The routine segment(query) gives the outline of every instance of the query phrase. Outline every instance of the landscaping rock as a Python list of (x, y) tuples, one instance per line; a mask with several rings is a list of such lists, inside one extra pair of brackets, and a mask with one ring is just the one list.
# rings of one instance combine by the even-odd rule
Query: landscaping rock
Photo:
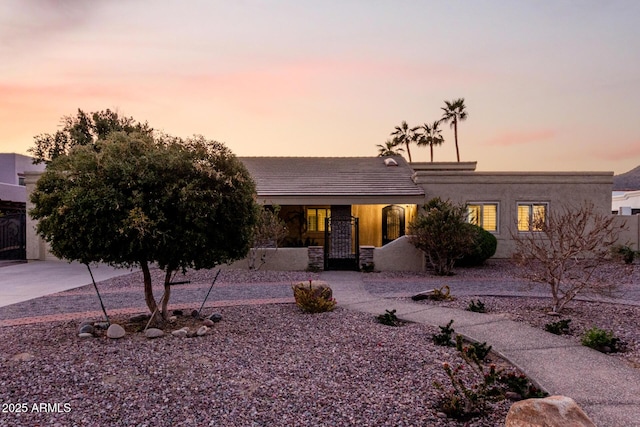
[(107, 337), (113, 339), (118, 339), (123, 337), (127, 334), (126, 333), (123, 327), (117, 324), (111, 324), (107, 330)]
[(208, 332), (209, 328), (210, 327), (204, 326), (202, 326), (197, 330), (196, 335), (198, 336), (202, 336), (206, 334)]
[(199, 315), (200, 315), (198, 310), (192, 310), (191, 315), (191, 316), (195, 318), (199, 317)]
[(86, 319), (80, 323), (79, 328), (81, 328), (86, 325), (93, 325), (94, 322), (92, 320)]
[(168, 320), (169, 320), (170, 323), (175, 323), (177, 320), (177, 316), (170, 316)]
[(212, 321), (212, 320), (208, 318), (203, 321), (203, 325), (206, 326), (210, 327), (214, 325), (214, 321)]
[(29, 353), (25, 352), (21, 353), (19, 353), (15, 355), (11, 358), (11, 360), (16, 361), (30, 361), (34, 359), (36, 357), (35, 356)]
[(147, 321), (150, 319), (150, 315), (146, 314), (138, 314), (140, 315), (131, 316), (133, 317), (129, 318), (129, 322), (133, 323), (144, 322), (142, 321)]
[(539, 399), (528, 399), (513, 404), (508, 413), (505, 422), (505, 427), (535, 427), (539, 426), (558, 427), (570, 426), (575, 427), (595, 427), (595, 425), (577, 404), (573, 399), (563, 396), (550, 396), (550, 397)]
[(181, 329), (173, 331), (170, 333), (174, 336), (181, 338), (187, 337), (189, 331), (184, 329)]
[(146, 337), (151, 339), (156, 338), (163, 337), (164, 333), (161, 329), (153, 328), (149, 328), (144, 333)]
[(173, 310), (172, 315), (177, 316), (183, 316), (183, 310)]
[(78, 337), (82, 339), (93, 338), (93, 334), (91, 333), (79, 333)]
[(210, 320), (215, 323), (220, 322), (222, 319), (222, 315), (219, 313), (213, 313), (207, 318)]
[(97, 322), (93, 324), (94, 328), (97, 329), (106, 330), (111, 325), (107, 322)]
[(79, 334), (85, 334), (83, 333), (93, 334), (94, 330), (94, 327), (90, 324), (84, 324), (86, 325), (82, 325), (79, 330)]

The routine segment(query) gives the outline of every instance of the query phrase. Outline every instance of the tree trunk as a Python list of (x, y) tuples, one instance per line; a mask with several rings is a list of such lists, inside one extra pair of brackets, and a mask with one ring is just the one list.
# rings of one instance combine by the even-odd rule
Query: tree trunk
[(168, 312), (168, 302), (170, 298), (171, 290), (171, 285), (170, 285), (172, 270), (167, 270), (165, 275), (164, 288), (164, 296), (162, 302), (162, 316), (165, 321), (169, 319)]
[(409, 147), (409, 142), (407, 142), (405, 143), (407, 150), (407, 152), (409, 159), (410, 164), (412, 162), (411, 155)]
[(454, 120), (454, 132), (455, 144), (456, 148), (457, 162), (460, 162), (459, 150), (458, 146), (457, 127), (457, 120)]
[(144, 281), (144, 285), (145, 301), (149, 310), (152, 314), (157, 311), (157, 304), (153, 294), (152, 283), (151, 277), (148, 264), (146, 260), (144, 260), (139, 262), (143, 273)]

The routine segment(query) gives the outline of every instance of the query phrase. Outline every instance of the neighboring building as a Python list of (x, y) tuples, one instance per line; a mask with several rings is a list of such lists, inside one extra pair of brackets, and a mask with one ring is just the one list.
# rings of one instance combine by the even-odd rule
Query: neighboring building
[(13, 153), (0, 153), (0, 259), (21, 260), (26, 259), (26, 199), (25, 172), (31, 170), (44, 171), (45, 165), (33, 165), (31, 157)]
[(25, 171), (43, 171), (46, 165), (33, 165), (33, 159), (28, 156), (12, 153), (0, 153), (0, 212), (6, 213), (15, 212), (25, 212), (26, 194), (24, 175)]
[(640, 214), (640, 190), (633, 191), (614, 191), (612, 197), (612, 213), (620, 215), (635, 215)]

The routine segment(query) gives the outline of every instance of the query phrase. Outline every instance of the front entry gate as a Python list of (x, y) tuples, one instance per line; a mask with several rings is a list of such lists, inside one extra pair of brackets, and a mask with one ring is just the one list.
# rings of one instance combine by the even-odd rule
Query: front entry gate
[(324, 270), (359, 270), (359, 256), (358, 219), (352, 216), (342, 217), (332, 217), (334, 216), (325, 219)]
[(26, 213), (17, 213), (0, 216), (0, 260), (26, 260)]

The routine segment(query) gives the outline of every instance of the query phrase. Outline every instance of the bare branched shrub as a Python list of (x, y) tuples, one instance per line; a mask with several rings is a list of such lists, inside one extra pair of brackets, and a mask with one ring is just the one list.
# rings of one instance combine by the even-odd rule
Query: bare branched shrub
[(268, 249), (271, 248), (277, 249), (287, 235), (287, 228), (285, 223), (279, 216), (280, 207), (276, 205), (272, 206), (262, 206), (259, 211), (258, 216), (258, 220), (255, 226), (254, 231), (253, 243), (248, 255), (248, 266), (250, 270), (259, 270), (267, 261)]
[(612, 265), (610, 255), (612, 245), (616, 242), (623, 226), (614, 226), (614, 215), (597, 213), (592, 203), (586, 203), (578, 208), (563, 208), (558, 211), (550, 212), (546, 217), (540, 216), (534, 219), (533, 231), (523, 232), (511, 232), (516, 244), (513, 260), (523, 269), (524, 276), (533, 281), (548, 286), (553, 302), (552, 312), (559, 312), (579, 294), (595, 294), (602, 295), (612, 291), (612, 287), (626, 272), (620, 265)]

